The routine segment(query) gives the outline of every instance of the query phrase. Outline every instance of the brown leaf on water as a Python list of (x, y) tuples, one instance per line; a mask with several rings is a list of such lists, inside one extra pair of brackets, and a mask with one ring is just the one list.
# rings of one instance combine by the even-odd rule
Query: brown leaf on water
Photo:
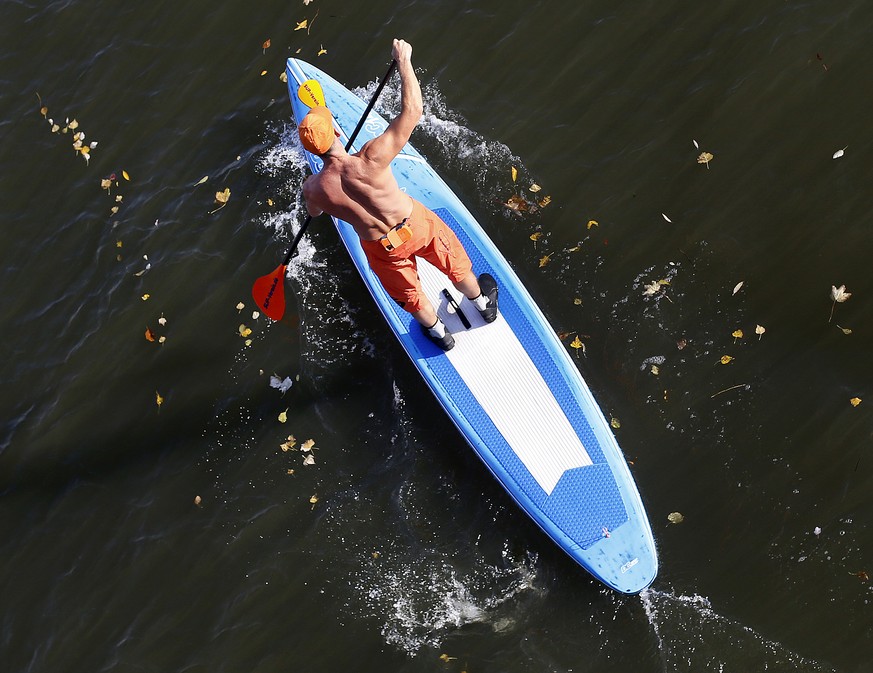
[(869, 576), (867, 572), (863, 570), (851, 574), (859, 578), (860, 581), (865, 583), (869, 581)]
[(315, 439), (309, 439), (301, 444), (300, 450), (304, 452), (309, 452), (314, 448), (315, 444)]
[(575, 334), (575, 332), (569, 331), (559, 331), (557, 333), (559, 340), (563, 341), (573, 334)]
[(145, 339), (150, 342), (154, 342), (156, 339), (155, 335), (152, 330), (148, 327), (147, 327), (145, 331)]
[(545, 207), (549, 205), (551, 202), (551, 197), (547, 195), (537, 202), (540, 207)]
[(265, 40), (262, 46), (264, 52), (265, 54), (266, 49), (270, 48), (271, 44), (271, 40), (268, 38), (269, 39)]
[(521, 197), (517, 195), (512, 195), (504, 204), (505, 206), (516, 212), (525, 212), (530, 209), (530, 205)]
[(539, 267), (541, 268), (548, 264), (552, 255), (552, 253), (549, 254), (544, 256), (539, 260)]

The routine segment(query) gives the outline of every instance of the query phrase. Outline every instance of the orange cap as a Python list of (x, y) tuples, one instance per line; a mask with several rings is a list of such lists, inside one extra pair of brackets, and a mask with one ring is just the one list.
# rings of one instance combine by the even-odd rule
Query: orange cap
[(323, 106), (316, 106), (306, 115), (299, 125), (298, 130), (301, 141), (305, 149), (314, 154), (321, 155), (327, 152), (334, 142), (334, 138), (339, 136), (339, 132), (334, 129), (332, 115), (328, 108)]

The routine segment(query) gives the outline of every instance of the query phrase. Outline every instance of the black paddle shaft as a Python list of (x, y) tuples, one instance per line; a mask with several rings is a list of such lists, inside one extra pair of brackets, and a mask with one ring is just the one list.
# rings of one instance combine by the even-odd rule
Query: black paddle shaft
[[(353, 143), (386, 84), (396, 67), (396, 61), (392, 60), (386, 73), (370, 100), (361, 118), (345, 146), (347, 152), (352, 147)], [(288, 265), (305, 231), (313, 219), (309, 214), (306, 219), (298, 231), (293, 240), (291, 247), (282, 264), (284, 266)]]

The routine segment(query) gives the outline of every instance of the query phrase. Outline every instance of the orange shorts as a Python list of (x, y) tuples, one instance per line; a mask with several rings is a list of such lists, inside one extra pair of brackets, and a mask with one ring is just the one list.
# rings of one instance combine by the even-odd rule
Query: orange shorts
[(387, 294), (409, 313), (420, 311), (425, 298), (417, 272), (416, 256), (425, 259), (449, 277), (453, 283), (461, 281), (472, 269), (472, 262), (454, 232), (441, 218), (414, 199), (413, 210), (407, 221), (412, 237), (388, 251), (383, 244), (383, 239), (360, 241), (371, 268), (380, 280)]

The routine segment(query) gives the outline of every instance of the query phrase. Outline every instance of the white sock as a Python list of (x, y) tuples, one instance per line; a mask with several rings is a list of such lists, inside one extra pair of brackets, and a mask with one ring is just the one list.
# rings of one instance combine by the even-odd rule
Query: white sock
[(432, 327), (428, 328), (433, 337), (441, 338), (446, 334), (446, 328), (443, 322), (438, 318), (436, 323)]
[(488, 298), (481, 293), (477, 298), (471, 300), (477, 308), (477, 309), (481, 311), (486, 309), (488, 304)]

